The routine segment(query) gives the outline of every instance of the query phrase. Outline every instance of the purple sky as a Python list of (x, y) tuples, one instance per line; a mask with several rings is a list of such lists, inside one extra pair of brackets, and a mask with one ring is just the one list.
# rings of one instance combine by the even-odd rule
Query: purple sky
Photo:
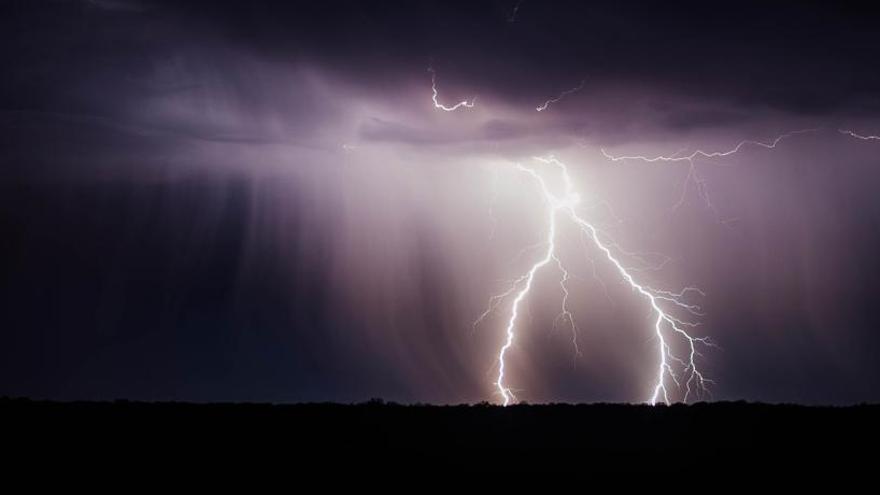
[[(711, 398), (837, 404), (880, 400), (880, 318), (873, 304), (880, 287), (880, 199), (880, 142), (840, 133), (848, 128), (863, 136), (880, 134), (880, 72), (876, 63), (878, 12), (844, 4), (750, 2), (663, 4), (523, 2), (510, 23), (514, 2), (186, 2), (116, 0), (13, 2), (0, 7), (5, 74), (0, 81), (0, 226), (3, 250), (0, 284), (0, 395), (58, 398), (302, 401), (383, 399), (448, 403), (499, 400), (493, 382), (509, 303), (475, 329), (471, 326), (488, 302), (541, 256), (530, 249), (546, 232), (545, 203), (516, 164), (537, 166), (532, 157), (554, 155), (567, 164), (583, 201), (582, 214), (607, 234), (638, 280), (665, 291), (695, 285), (705, 292), (699, 336), (709, 336), (720, 348), (705, 349), (698, 362), (713, 384)], [(570, 329), (553, 325), (561, 301), (557, 274), (551, 270), (536, 277), (509, 361), (511, 385), (525, 401), (641, 401), (650, 395), (657, 361), (650, 309), (572, 229), (562, 230), (559, 250), (573, 274), (569, 303), (578, 324), (579, 357), (574, 355)], [(746, 144), (733, 156), (695, 159), (693, 173), (688, 162), (612, 161), (606, 155), (679, 156), (732, 149), (745, 139), (764, 142), (801, 128), (772, 149)], [(447, 112), (434, 108), (429, 67), (433, 67), (438, 99), (446, 106), (476, 98), (473, 107)], [(647, 253), (652, 270), (626, 252)]]

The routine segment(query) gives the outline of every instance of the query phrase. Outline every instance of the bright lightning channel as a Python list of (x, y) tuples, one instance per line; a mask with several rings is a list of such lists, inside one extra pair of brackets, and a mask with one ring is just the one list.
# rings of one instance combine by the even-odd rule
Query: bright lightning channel
[(545, 110), (552, 104), (557, 103), (566, 97), (583, 89), (585, 85), (585, 80), (582, 80), (578, 86), (569, 89), (562, 92), (557, 96), (546, 101), (540, 105), (536, 107), (536, 111), (540, 112)]
[[(713, 346), (708, 337), (697, 337), (688, 332), (699, 325), (691, 318), (674, 315), (672, 311), (684, 312), (692, 317), (703, 316), (699, 306), (685, 301), (691, 293), (705, 295), (698, 288), (688, 287), (678, 292), (654, 289), (636, 281), (631, 272), (612, 251), (613, 243), (602, 240), (599, 230), (576, 211), (581, 199), (574, 186), (565, 164), (551, 156), (533, 158), (538, 164), (556, 166), (563, 180), (564, 190), (562, 195), (554, 194), (536, 169), (518, 164), (517, 169), (535, 179), (544, 200), (548, 204), (547, 221), (548, 225), (543, 256), (523, 275), (514, 281), (508, 290), (490, 299), (489, 307), (474, 324), (479, 324), (507, 298), (514, 296), (505, 330), (505, 340), (498, 352), (498, 374), (495, 384), (505, 406), (518, 399), (507, 382), (506, 367), (507, 354), (514, 342), (522, 304), (531, 291), (535, 278), (542, 269), (554, 262), (561, 273), (560, 286), (563, 292), (562, 311), (555, 321), (568, 321), (573, 331), (573, 342), (577, 353), (576, 328), (572, 314), (568, 307), (569, 292), (566, 285), (570, 276), (557, 252), (557, 224), (562, 219), (570, 220), (588, 238), (632, 290), (644, 298), (655, 316), (653, 332), (658, 342), (657, 350), (658, 358), (656, 379), (648, 403), (655, 404), (660, 400), (670, 404), (670, 381), (684, 391), (683, 402), (693, 393), (707, 392), (707, 386), (712, 383), (697, 366), (698, 345)], [(687, 356), (679, 357), (673, 353), (670, 342), (675, 336), (683, 341), (688, 350)], [(676, 374), (676, 365), (682, 370)]]
[(436, 72), (432, 67), (428, 67), (427, 71), (431, 73), (432, 93), (432, 100), (435, 108), (448, 112), (452, 112), (461, 108), (473, 108), (475, 104), (476, 98), (475, 97), (469, 101), (463, 100), (452, 106), (447, 106), (439, 102), (438, 97), (438, 91), (436, 85)]

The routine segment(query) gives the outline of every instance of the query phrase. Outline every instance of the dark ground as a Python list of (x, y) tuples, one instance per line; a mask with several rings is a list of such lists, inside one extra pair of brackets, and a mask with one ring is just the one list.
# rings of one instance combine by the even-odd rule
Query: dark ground
[(543, 468), (582, 474), (597, 471), (728, 473), (736, 477), (747, 473), (789, 473), (800, 478), (817, 473), (842, 473), (848, 478), (872, 472), (875, 468), (880, 437), (880, 406), (823, 407), (753, 404), (741, 402), (667, 406), (606, 405), (428, 406), (406, 406), (376, 402), (355, 405), (321, 404), (288, 405), (107, 402), (58, 403), (20, 399), (0, 399), (0, 424), (4, 425), (3, 450), (11, 454), (5, 464), (6, 469), (45, 467), (83, 473), (83, 468), (115, 473), (223, 471), (225, 466), (234, 466), (237, 471), (250, 467), (298, 472), (340, 467), (401, 470), (411, 473), (426, 470), (474, 470), (488, 473), (498, 469), (511, 475)]

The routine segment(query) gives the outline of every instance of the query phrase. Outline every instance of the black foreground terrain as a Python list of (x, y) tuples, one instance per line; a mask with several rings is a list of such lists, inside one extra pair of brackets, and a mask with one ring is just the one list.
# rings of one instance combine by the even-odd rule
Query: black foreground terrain
[(617, 405), (518, 405), (505, 408), (491, 405), (455, 406), (405, 406), (374, 401), (356, 405), (322, 404), (283, 405), (108, 402), (50, 402), (0, 398), (0, 420), (4, 426), (4, 450), (13, 454), (6, 468), (60, 467), (67, 470), (83, 466), (114, 472), (175, 469), (193, 470), (257, 465), (266, 470), (278, 466), (295, 473), (307, 470), (346, 467), (419, 471), (451, 468), (487, 472), (502, 468), (510, 477), (523, 470), (560, 470), (579, 474), (594, 471), (673, 472), (728, 471), (736, 476), (745, 467), (752, 473), (789, 471), (798, 476), (809, 475), (812, 469), (856, 474), (876, 470), (880, 430), (880, 406), (820, 407), (755, 404), (741, 402), (667, 406)]

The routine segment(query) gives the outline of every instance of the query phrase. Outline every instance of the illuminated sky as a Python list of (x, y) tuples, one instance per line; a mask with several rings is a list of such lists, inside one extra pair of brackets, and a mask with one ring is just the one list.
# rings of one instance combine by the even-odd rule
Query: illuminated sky
[[(300, 401), (385, 399), (412, 402), (498, 401), (495, 359), (504, 337), (506, 306), (474, 327), (489, 301), (541, 257), (532, 247), (546, 235), (546, 207), (535, 184), (516, 167), (551, 155), (566, 162), (588, 217), (624, 252), (648, 253), (640, 259), (624, 256), (639, 280), (665, 291), (696, 285), (705, 292), (698, 333), (719, 345), (699, 358), (715, 399), (840, 403), (880, 400), (880, 318), (874, 299), (880, 291), (880, 140), (857, 138), (880, 134), (880, 67), (876, 62), (879, 13), (848, 5), (805, 2), (657, 3), (518, 2), (514, 1), (424, 2), (173, 2), (146, 0), (8, 2), (1, 7), (0, 175), (0, 394), (54, 398)], [(651, 392), (656, 363), (650, 310), (571, 229), (562, 228), (559, 249), (572, 273), (569, 304), (578, 326), (576, 355), (570, 329), (554, 324), (562, 297), (553, 272), (536, 277), (507, 369), (518, 397), (528, 401), (643, 401)], [(687, 161), (611, 160), (609, 156), (682, 156), (731, 150), (744, 140), (766, 142), (803, 128), (771, 149), (748, 144), (729, 156), (694, 159), (694, 177)]]

